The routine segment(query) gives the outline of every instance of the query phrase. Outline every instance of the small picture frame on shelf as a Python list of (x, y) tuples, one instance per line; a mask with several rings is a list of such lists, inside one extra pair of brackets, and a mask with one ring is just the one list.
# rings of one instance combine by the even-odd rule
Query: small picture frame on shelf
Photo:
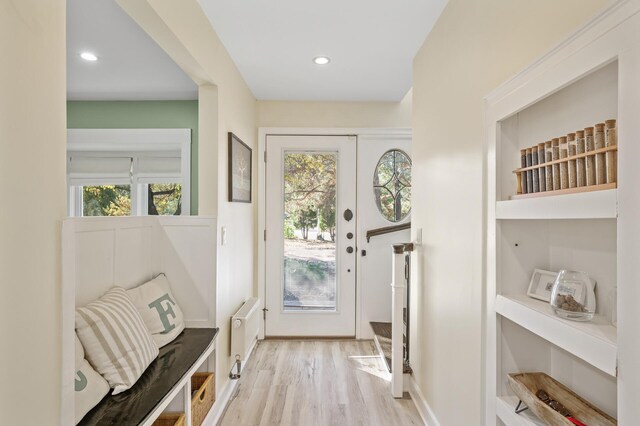
[(550, 302), (553, 285), (557, 277), (558, 273), (539, 269), (534, 269), (527, 293), (528, 296), (533, 298), (547, 302)]

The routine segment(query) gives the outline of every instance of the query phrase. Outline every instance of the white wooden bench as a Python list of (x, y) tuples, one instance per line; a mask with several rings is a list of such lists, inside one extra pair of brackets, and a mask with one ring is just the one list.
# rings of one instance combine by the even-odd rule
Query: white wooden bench
[(214, 218), (179, 216), (149, 217), (92, 218), (70, 218), (63, 223), (62, 241), (63, 251), (62, 325), (63, 329), (61, 425), (74, 425), (74, 392), (75, 362), (74, 357), (75, 309), (101, 296), (114, 285), (129, 289), (144, 283), (160, 273), (165, 273), (171, 285), (172, 293), (184, 314), (186, 329), (176, 340), (161, 349), (159, 357), (151, 364), (132, 389), (114, 396), (108, 395), (82, 419), (82, 424), (150, 425), (164, 411), (180, 411), (186, 414), (187, 426), (191, 426), (191, 375), (198, 371), (215, 372), (215, 338), (218, 331), (215, 324), (216, 290), (216, 222)]

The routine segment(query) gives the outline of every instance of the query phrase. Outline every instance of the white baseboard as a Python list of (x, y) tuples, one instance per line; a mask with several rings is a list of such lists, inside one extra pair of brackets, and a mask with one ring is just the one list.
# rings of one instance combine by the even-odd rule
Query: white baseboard
[(425, 425), (430, 426), (441, 426), (435, 415), (429, 406), (425, 398), (415, 380), (412, 376), (408, 381), (410, 384), (409, 388), (409, 392)]
[(202, 424), (206, 426), (216, 426), (220, 422), (231, 399), (235, 392), (239, 382), (238, 380), (229, 380), (220, 393), (218, 398), (209, 412)]
[(412, 376), (412, 375), (407, 373), (403, 373), (403, 392), (411, 392), (413, 386), (411, 382)]
[(253, 341), (247, 353), (248, 353), (247, 357), (246, 358), (241, 364), (240, 373), (244, 370), (244, 366), (245, 367), (248, 360), (251, 356), (257, 344), (258, 340), (257, 338), (255, 339), (253, 339)]
[[(225, 387), (221, 391), (217, 399), (202, 424), (205, 426), (216, 426), (222, 418), (228, 405), (236, 391), (239, 381), (240, 380), (227, 380)], [(241, 372), (252, 355), (257, 343), (257, 338), (253, 343), (248, 353), (247, 359), (241, 364)]]

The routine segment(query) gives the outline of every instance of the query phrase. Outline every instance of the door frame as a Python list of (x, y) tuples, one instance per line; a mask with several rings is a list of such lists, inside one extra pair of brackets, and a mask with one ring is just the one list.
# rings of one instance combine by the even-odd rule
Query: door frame
[[(362, 141), (380, 139), (403, 139), (412, 137), (412, 130), (408, 128), (312, 128), (290, 127), (259, 127), (258, 132), (258, 153), (256, 157), (258, 162), (258, 192), (257, 196), (258, 212), (258, 224), (256, 234), (258, 250), (257, 259), (258, 297), (263, 308), (265, 308), (266, 282), (265, 242), (266, 212), (265, 205), (266, 183), (266, 168), (265, 157), (267, 136), (273, 135), (292, 136), (298, 135), (305, 136), (329, 135), (350, 136), (355, 136), (358, 142)], [(361, 305), (362, 296), (359, 270), (360, 269), (361, 256), (356, 256), (356, 339), (361, 338), (363, 325), (361, 319), (362, 310)], [(258, 339), (262, 340), (265, 336), (265, 324), (262, 316)], [(358, 232), (357, 237), (358, 248), (360, 247), (362, 237)], [(356, 210), (356, 220), (360, 213)]]

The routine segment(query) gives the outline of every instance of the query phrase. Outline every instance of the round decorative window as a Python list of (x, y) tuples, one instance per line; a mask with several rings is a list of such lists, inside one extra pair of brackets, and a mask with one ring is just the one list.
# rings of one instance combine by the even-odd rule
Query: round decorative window
[(386, 152), (380, 159), (376, 167), (373, 178), (374, 199), (377, 206), (382, 215), (388, 220), (392, 222), (397, 222), (401, 221), (407, 217), (411, 210), (411, 161), (408, 155), (400, 150), (395, 149)]

